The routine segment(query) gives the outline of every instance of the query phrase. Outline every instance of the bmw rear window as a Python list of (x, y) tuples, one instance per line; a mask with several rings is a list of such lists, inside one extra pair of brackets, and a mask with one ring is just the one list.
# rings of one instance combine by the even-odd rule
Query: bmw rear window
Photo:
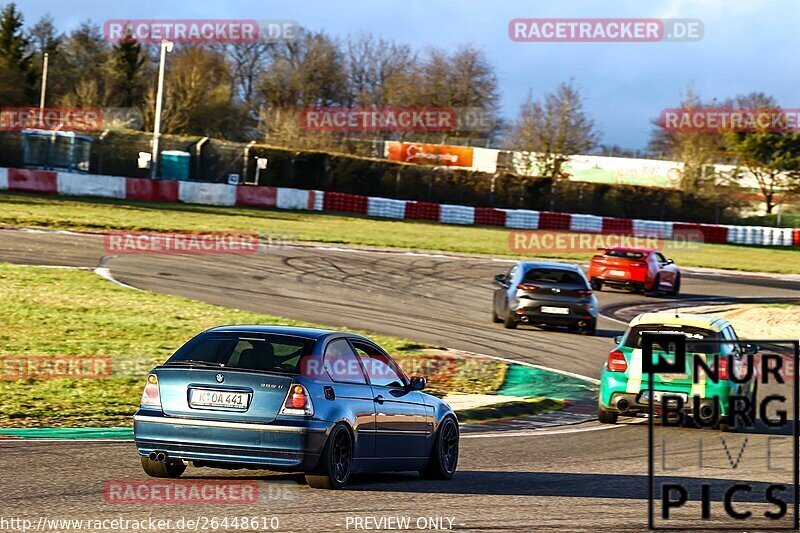
[(201, 335), (192, 339), (167, 360), (166, 365), (192, 365), (236, 369), (290, 373), (298, 373), (301, 356), (310, 354), (316, 341), (312, 339), (282, 335), (237, 333), (214, 333)]
[(720, 344), (711, 342), (702, 342), (710, 340), (721, 340), (720, 333), (705, 329), (693, 327), (672, 325), (660, 325), (646, 324), (636, 326), (630, 329), (626, 338), (624, 345), (629, 348), (641, 349), (642, 345), (642, 333), (646, 332), (661, 333), (684, 334), (687, 339), (687, 350), (692, 352), (705, 353), (717, 353), (720, 348)]
[(526, 272), (524, 278), (524, 282), (535, 283), (533, 282), (572, 285), (578, 285), (585, 286), (586, 284), (583, 277), (574, 271), (562, 269), (556, 269), (536, 268)]

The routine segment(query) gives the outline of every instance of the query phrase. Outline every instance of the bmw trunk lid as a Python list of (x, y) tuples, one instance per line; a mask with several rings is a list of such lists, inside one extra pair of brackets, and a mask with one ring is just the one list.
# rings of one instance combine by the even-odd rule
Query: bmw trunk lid
[(168, 416), (187, 418), (199, 418), (213, 420), (243, 420), (256, 423), (268, 423), (276, 418), (288, 393), (293, 376), (253, 371), (189, 367), (183, 366), (179, 367), (161, 366), (156, 369), (163, 412)]

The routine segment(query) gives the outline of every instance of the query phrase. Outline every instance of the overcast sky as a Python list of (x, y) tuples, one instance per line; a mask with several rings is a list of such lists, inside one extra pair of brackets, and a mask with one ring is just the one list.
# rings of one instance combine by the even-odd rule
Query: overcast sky
[[(449, 0), (360, 1), (342, 0), (217, 0), (55, 1), (25, 0), (17, 2), (29, 25), (48, 12), (61, 30), (71, 30), (88, 17), (101, 25), (106, 19), (204, 19), (208, 18), (291, 19), (308, 28), (343, 37), (349, 33), (368, 32), (419, 48), (432, 45), (454, 49), (458, 44), (470, 42), (485, 51), (500, 79), (502, 114), (511, 119), (530, 90), (535, 97), (553, 89), (559, 82), (574, 78), (585, 94), (588, 111), (595, 119), (602, 134), (602, 142), (630, 148), (645, 148), (651, 128), (650, 122), (665, 107), (677, 107), (681, 95), (689, 84), (704, 98), (723, 98), (758, 90), (772, 95), (785, 107), (799, 107), (800, 70), (795, 63), (798, 55), (797, 34), (800, 27), (800, 4), (794, 0), (765, 2), (738, 0), (561, 0), (557, 1)], [(507, 37), (508, 22), (514, 18), (589, 18), (698, 18), (704, 22), (704, 37), (701, 42), (675, 43), (514, 43)]]

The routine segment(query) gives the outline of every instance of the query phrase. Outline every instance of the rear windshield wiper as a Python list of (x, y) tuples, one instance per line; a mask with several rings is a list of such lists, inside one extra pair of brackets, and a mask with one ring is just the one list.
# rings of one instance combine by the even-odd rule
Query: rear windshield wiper
[(222, 363), (216, 363), (208, 361), (197, 360), (187, 359), (188, 360), (183, 360), (169, 361), (164, 364), (168, 366), (175, 365), (199, 365), (206, 366), (222, 367), (226, 366)]

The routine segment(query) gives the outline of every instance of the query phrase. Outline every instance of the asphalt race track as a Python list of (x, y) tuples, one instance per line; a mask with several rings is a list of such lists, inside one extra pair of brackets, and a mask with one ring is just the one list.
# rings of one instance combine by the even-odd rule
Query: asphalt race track
[[(615, 426), (600, 426), (596, 421), (540, 431), (464, 435), (458, 473), (452, 482), (421, 481), (416, 474), (381, 475), (357, 478), (348, 491), (331, 492), (308, 489), (299, 476), (266, 472), (189, 469), (186, 478), (253, 480), (259, 488), (259, 504), (174, 506), (106, 505), (103, 490), (109, 481), (146, 480), (131, 442), (0, 442), (0, 466), (3, 476), (0, 516), (28, 518), (37, 524), (41, 517), (66, 518), (189, 519), (246, 516), (277, 517), (279, 531), (339, 531), (364, 529), (390, 517), (410, 517), (411, 529), (430, 525), (425, 519), (438, 519), (445, 528), (475, 531), (641, 531), (647, 528), (647, 425), (640, 420)], [(431, 255), (346, 250), (307, 246), (288, 246), (246, 256), (118, 256), (104, 262), (118, 281), (143, 289), (179, 295), (220, 305), (408, 338), (420, 342), (521, 360), (597, 378), (612, 341), (625, 326), (607, 318), (600, 319), (598, 337), (586, 337), (557, 330), (545, 331), (523, 326), (511, 332), (490, 321), (492, 276), (508, 269), (508, 262)], [(778, 480), (791, 484), (790, 471), (768, 470), (763, 460), (772, 444), (766, 434), (725, 434), (726, 445), (738, 451), (746, 437), (748, 443), (737, 468), (696, 469), (697, 441), (701, 439), (709, 452), (721, 444), (719, 432), (689, 428), (665, 430), (670, 438), (664, 457), (672, 477), (714, 484), (731, 478), (758, 485)], [(0, 256), (4, 262), (96, 268), (104, 254), (102, 236), (0, 230)], [(799, 297), (799, 281), (732, 275), (684, 274), (682, 298), (711, 299), (722, 297)], [(621, 292), (601, 292), (598, 296), (602, 306), (654, 300)], [(738, 505), (758, 515), (771, 508), (754, 491), (752, 498), (738, 497)], [(712, 488), (711, 519), (724, 520), (721, 495)], [(692, 501), (695, 512), (684, 515), (693, 527), (710, 526), (699, 520), (699, 502)]]

